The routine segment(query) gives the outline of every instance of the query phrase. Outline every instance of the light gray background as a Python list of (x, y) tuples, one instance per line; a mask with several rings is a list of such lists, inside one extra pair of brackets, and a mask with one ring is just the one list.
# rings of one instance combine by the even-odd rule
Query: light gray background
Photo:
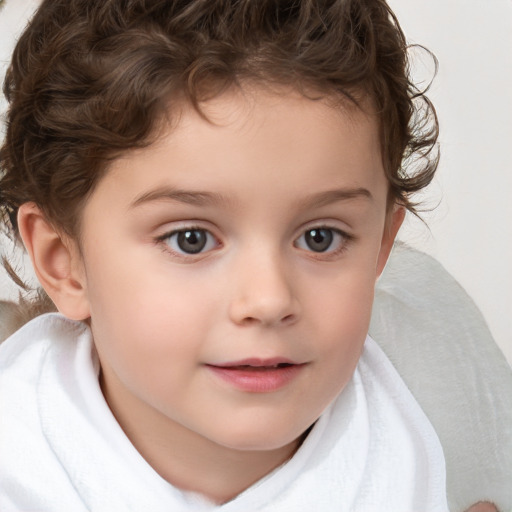
[[(410, 216), (400, 235), (402, 240), (435, 256), (471, 295), (485, 315), (495, 339), (512, 364), (512, 175), (510, 152), (512, 141), (512, 0), (388, 0), (395, 11), (410, 42), (423, 44), (435, 53), (440, 63), (439, 73), (432, 87), (430, 96), (436, 105), (441, 125), (442, 160), (437, 178), (422, 199), (426, 207), (438, 206), (433, 212), (423, 214), (429, 229)], [(0, 65), (3, 72), (16, 36), (39, 0), (5, 0), (5, 6), (0, 12)], [(428, 80), (433, 66), (420, 52), (415, 52), (418, 57), (415, 72), (419, 80)], [(0, 298), (12, 297), (13, 291), (4, 275), (0, 273)], [(11, 251), (0, 239), (4, 251)]]
[[(434, 206), (441, 201), (435, 211), (424, 215), (431, 231), (410, 220), (401, 234), (401, 238), (435, 256), (463, 286), (481, 309), (496, 340), (512, 363), (512, 170), (510, 152), (512, 141), (512, 0), (389, 0), (403, 27), (409, 41), (423, 44), (435, 53), (440, 63), (439, 73), (429, 94), (436, 106), (440, 120), (442, 157), (438, 175), (425, 200), (427, 205)], [(420, 65), (419, 76), (428, 75)]]

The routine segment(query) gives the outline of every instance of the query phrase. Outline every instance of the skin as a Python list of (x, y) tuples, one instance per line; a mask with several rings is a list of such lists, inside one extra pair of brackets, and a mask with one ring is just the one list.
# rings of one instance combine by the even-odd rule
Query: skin
[[(202, 106), (211, 123), (184, 106), (178, 123), (149, 148), (132, 152), (114, 162), (89, 199), (82, 212), (80, 245), (57, 233), (33, 204), (22, 205), (19, 216), (20, 229), (40, 280), (61, 312), (74, 319), (89, 319), (101, 365), (101, 387), (110, 408), (132, 443), (160, 475), (182, 489), (198, 492), (218, 503), (225, 503), (291, 457), (301, 443), (303, 435), (350, 380), (360, 355), (369, 325), (375, 282), (384, 266), (404, 214), (402, 207), (388, 208), (388, 186), (383, 171), (376, 117), (354, 108), (347, 110), (326, 101), (311, 101), (291, 91), (280, 93), (248, 89), (228, 92)], [(247, 392), (222, 379), (209, 367), (246, 358), (285, 358), (302, 365), (292, 380), (275, 391)], [(178, 231), (202, 230), (208, 244), (198, 254), (186, 254), (178, 243)], [(323, 253), (309, 245), (307, 234), (317, 227), (334, 237)]]

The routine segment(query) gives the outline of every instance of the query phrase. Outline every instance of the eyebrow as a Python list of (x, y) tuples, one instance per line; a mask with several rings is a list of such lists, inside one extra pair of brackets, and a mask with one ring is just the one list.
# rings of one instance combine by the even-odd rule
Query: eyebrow
[(349, 188), (335, 189), (322, 192), (313, 195), (300, 202), (300, 206), (305, 209), (326, 206), (339, 201), (344, 201), (361, 198), (372, 201), (373, 197), (370, 191), (365, 188), (360, 187), (358, 188)]
[(228, 202), (227, 198), (221, 194), (201, 191), (192, 191), (164, 187), (149, 191), (140, 195), (130, 204), (129, 209), (131, 209), (143, 204), (150, 202), (165, 201), (176, 201), (197, 206), (208, 206), (222, 204)]
[[(143, 193), (139, 196), (130, 204), (129, 209), (151, 202), (166, 201), (175, 201), (196, 206), (214, 206), (231, 202), (222, 194), (203, 191), (196, 191), (176, 189), (167, 187), (163, 187)], [(346, 188), (330, 190), (314, 194), (299, 202), (299, 206), (306, 209), (311, 208), (326, 206), (335, 202), (361, 198), (373, 200), (371, 192), (367, 189), (361, 187), (359, 188)]]

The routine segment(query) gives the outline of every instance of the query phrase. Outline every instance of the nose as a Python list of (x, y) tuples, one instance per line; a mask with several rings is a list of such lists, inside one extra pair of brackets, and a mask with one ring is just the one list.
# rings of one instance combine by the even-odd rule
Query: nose
[(248, 257), (242, 259), (241, 264), (237, 266), (237, 271), (233, 277), (233, 295), (229, 307), (229, 313), (231, 320), (238, 325), (261, 324), (267, 326), (273, 326), (288, 325), (296, 322), (300, 314), (300, 305), (294, 289), (291, 269), (276, 255), (253, 254)]

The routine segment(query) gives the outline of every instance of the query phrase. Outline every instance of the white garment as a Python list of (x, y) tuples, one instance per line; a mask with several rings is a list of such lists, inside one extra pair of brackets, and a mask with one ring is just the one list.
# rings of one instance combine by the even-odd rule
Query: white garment
[(85, 324), (69, 321), (56, 313), (34, 319), (0, 346), (0, 511), (5, 512), (118, 512), (131, 511), (172, 512), (210, 510), (222, 512), (296, 512), (301, 510), (371, 512), (446, 512), (444, 459), (439, 441), (431, 425), (389, 361), (373, 340), (367, 338), (364, 351), (353, 378), (341, 394), (320, 418), (303, 444), (292, 459), (225, 505), (217, 507), (173, 487), (159, 476), (133, 447), (113, 417), (102, 395), (98, 382), (98, 365), (89, 330)]
[[(385, 269), (377, 284), (370, 333), (389, 358), (431, 422), (442, 444), (446, 462), (448, 504), (451, 512), (461, 512), (480, 501), (488, 501), (504, 512), (512, 512), (512, 370), (496, 344), (480, 311), (458, 282), (432, 257), (401, 244), (396, 243)], [(496, 307), (506, 307), (498, 301)]]

